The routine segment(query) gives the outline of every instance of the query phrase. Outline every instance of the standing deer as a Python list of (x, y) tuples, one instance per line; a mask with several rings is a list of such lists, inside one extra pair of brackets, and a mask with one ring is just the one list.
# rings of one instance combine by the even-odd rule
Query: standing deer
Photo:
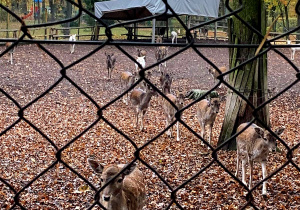
[(179, 29), (177, 34), (177, 32), (173, 31), (171, 32), (172, 40), (172, 44), (174, 44), (174, 42), (177, 43), (178, 34), (180, 32)]
[(110, 54), (109, 54), (105, 52), (106, 57), (106, 61), (108, 73), (108, 79), (111, 79), (112, 73), (113, 70), (116, 62), (116, 57), (114, 57), (114, 53)]
[(136, 163), (134, 163), (115, 179), (112, 181), (110, 180), (114, 177), (127, 165), (123, 164), (103, 166), (96, 161), (92, 159), (88, 159), (88, 163), (95, 173), (101, 175), (101, 186), (102, 186), (109, 182), (108, 186), (104, 188), (100, 195), (100, 200), (101, 204), (109, 210), (140, 210), (143, 208), (145, 196), (145, 189), (144, 176), (140, 170), (136, 167)]
[[(14, 48), (12, 48), (12, 49), (8, 51), (8, 52), (10, 56), (10, 62), (12, 66), (13, 64), (13, 58)], [(6, 42), (5, 46), (6, 48), (6, 49), (10, 47), (13, 43), (11, 42)]]
[[(125, 72), (121, 72), (120, 79), (122, 85), (122, 89), (125, 90), (126, 90), (137, 81), (137, 77), (136, 73), (132, 74), (132, 73), (128, 71), (123, 71)], [(123, 101), (127, 106), (128, 104), (129, 94), (127, 92), (126, 97), (123, 97)]]
[[(238, 176), (239, 166), (240, 161), (242, 161), (242, 182), (247, 186), (246, 177), (245, 179), (246, 173), (246, 164), (248, 161), (250, 168), (249, 189), (253, 188), (252, 187), (253, 161), (261, 162), (262, 167), (262, 171), (263, 179), (265, 179), (267, 175), (266, 163), (269, 151), (275, 151), (277, 146), (276, 142), (276, 138), (268, 131), (260, 127), (255, 124), (253, 124), (245, 130), (240, 134), (236, 137), (237, 149), (237, 164), (235, 176)], [(250, 123), (243, 123), (238, 127), (237, 132), (239, 132), (246, 127)], [(262, 194), (265, 195), (267, 194), (266, 185), (266, 181), (263, 181)], [(283, 127), (277, 129), (274, 133), (279, 136), (284, 131)]]
[(138, 57), (143, 57), (144, 56), (145, 57), (145, 61), (146, 61), (146, 57), (147, 53), (145, 50), (137, 49), (138, 55)]
[(162, 89), (162, 91), (164, 94), (168, 94), (172, 92), (171, 91), (172, 78), (168, 73), (162, 72), (161, 71), (161, 75), (160, 78), (159, 78)]
[[(176, 110), (166, 99), (163, 99), (162, 105), (166, 119), (166, 127), (168, 126), (174, 121)], [(175, 95), (169, 93), (165, 95), (179, 108), (177, 109), (182, 109), (182, 108), (184, 104), (184, 95), (180, 92), (179, 91), (176, 97)], [(177, 141), (180, 141), (180, 137), (179, 122), (177, 122)], [(167, 135), (170, 137), (172, 137), (172, 127), (169, 127), (171, 128), (167, 131)]]
[(220, 103), (223, 99), (224, 98), (218, 99), (220, 98), (210, 98), (209, 100), (205, 99), (201, 100), (198, 104), (197, 108), (197, 117), (200, 125), (201, 131), (201, 137), (204, 138), (205, 136), (205, 129), (207, 125), (209, 128), (209, 145), (211, 142), (212, 132), (212, 128), (214, 123), (220, 107)]
[[(76, 34), (72, 35), (70, 35), (69, 40), (70, 41), (76, 41)], [(71, 54), (74, 53), (75, 48), (75, 44), (72, 44), (70, 47), (70, 52)]]
[[(214, 78), (214, 82), (216, 82), (217, 78), (220, 74), (217, 70), (211, 67), (209, 69), (207, 66), (207, 68), (209, 72), (213, 77)], [(226, 72), (227, 70), (228, 69), (224, 66), (220, 67), (218, 67), (219, 69), (222, 73), (222, 74)], [(225, 80), (223, 81), (228, 81), (228, 75), (225, 75), (223, 79)], [(223, 83), (221, 83), (220, 87), (223, 87)]]
[[(168, 48), (165, 46), (159, 46), (158, 48), (157, 46), (155, 53), (155, 57), (157, 61), (158, 62), (167, 57), (168, 52)], [(156, 40), (156, 43), (162, 43), (162, 36), (158, 36)], [(160, 70), (160, 66), (164, 64), (161, 64), (163, 63), (159, 64), (159, 72)], [(166, 62), (165, 60), (164, 65), (166, 68)]]
[[(141, 56), (143, 57), (137, 57), (136, 60), (142, 67), (143, 68), (145, 68), (146, 65), (145, 56)], [(136, 71), (137, 72), (138, 72), (140, 68), (139, 67), (137, 63), (135, 63)]]
[(146, 85), (146, 91), (143, 90), (138, 88), (139, 89), (135, 89), (131, 92), (130, 99), (130, 100), (132, 104), (135, 108), (136, 126), (137, 129), (138, 127), (139, 121), (141, 121), (140, 131), (141, 130), (142, 132), (143, 128), (143, 122), (144, 116), (150, 104), (150, 99), (151, 101), (152, 96), (156, 95), (156, 91), (155, 91), (148, 85)]

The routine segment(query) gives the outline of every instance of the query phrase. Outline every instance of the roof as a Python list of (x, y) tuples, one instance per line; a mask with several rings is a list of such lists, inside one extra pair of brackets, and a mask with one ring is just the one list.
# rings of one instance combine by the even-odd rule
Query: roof
[[(110, 0), (112, 1), (96, 2), (95, 5), (95, 15), (99, 18), (107, 19), (128, 20), (136, 19), (164, 13), (166, 9), (164, 2), (161, 0)], [(169, 4), (175, 12), (179, 15), (190, 15), (210, 17), (218, 17), (218, 13), (220, 0), (168, 0)], [(168, 15), (172, 15), (171, 11), (167, 11)]]

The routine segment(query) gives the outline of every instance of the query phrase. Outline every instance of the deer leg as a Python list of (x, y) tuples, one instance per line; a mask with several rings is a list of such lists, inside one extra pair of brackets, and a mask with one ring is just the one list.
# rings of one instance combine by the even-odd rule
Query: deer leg
[[(267, 161), (262, 161), (261, 163), (262, 167), (262, 171), (263, 179), (265, 179), (267, 175), (266, 162)], [(267, 194), (266, 185), (267, 181), (264, 181), (263, 184), (262, 191), (262, 195), (266, 195)]]
[(238, 177), (239, 166), (240, 162), (239, 157), (239, 152), (237, 148), (237, 158), (236, 167), (236, 171), (235, 176)]
[(212, 130), (213, 125), (209, 125), (209, 144), (211, 144)]
[(249, 161), (250, 170), (249, 185), (249, 189), (253, 188), (252, 187), (253, 172), (253, 161), (251, 161), (253, 160)]
[(242, 182), (246, 185), (247, 185), (246, 178), (246, 161), (244, 158), (242, 161)]
[(138, 128), (138, 124), (139, 112), (138, 108), (136, 108), (136, 114), (135, 112), (136, 116), (136, 128)]
[(10, 53), (11, 66), (13, 63), (13, 53)]
[(141, 113), (142, 114), (141, 119), (141, 129), (140, 130), (142, 131), (144, 127), (143, 126), (144, 117), (146, 112), (146, 110), (142, 110)]
[[(205, 134), (205, 124), (204, 123), (200, 123), (201, 127), (200, 125), (201, 129), (201, 136), (204, 140)], [(201, 143), (202, 146), (204, 144), (202, 140)]]
[[(171, 139), (172, 135), (172, 127), (170, 127), (167, 132), (167, 134)], [(171, 123), (171, 119), (170, 115), (167, 115), (167, 125), (168, 127)]]
[(177, 120), (177, 141), (180, 141), (180, 133), (179, 126), (179, 122)]

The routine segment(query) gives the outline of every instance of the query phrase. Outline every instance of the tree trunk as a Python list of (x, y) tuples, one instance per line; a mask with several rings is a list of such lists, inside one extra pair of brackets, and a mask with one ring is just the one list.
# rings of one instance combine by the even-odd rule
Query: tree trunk
[(27, 14), (28, 9), (27, 11), (27, 1), (25, 0), (26, 1), (21, 1), (21, 11), (24, 15), (25, 12)]
[[(297, 15), (297, 26), (299, 26), (300, 22), (300, 15)], [(296, 37), (297, 40), (300, 40), (300, 33), (299, 35), (300, 31), (299, 29), (297, 32), (298, 33)]]
[(37, 5), (38, 9), (37, 18), (38, 20), (38, 24), (40, 24), (40, 17), (41, 11), (40, 4), (41, 0), (38, 0), (38, 4), (37, 2), (38, 6)]
[[(267, 100), (267, 64), (266, 55), (265, 55), (239, 68), (229, 76), (229, 83), (242, 94), (256, 107)], [(227, 94), (227, 98), (224, 121), (221, 132), (218, 144), (219, 145), (227, 140), (236, 133), (237, 127), (242, 123), (247, 122), (253, 119), (253, 111), (249, 105), (236, 94), (229, 90)], [(248, 1), (243, 1), (244, 7), (243, 11), (239, 13), (242, 18), (263, 34), (265, 34), (266, 24), (266, 15), (263, 0), (246, 0)], [(239, 44), (258, 44), (261, 42), (262, 38), (249, 29), (234, 17), (229, 20), (229, 38), (230, 43)], [(248, 60), (254, 56), (256, 49), (254, 48), (232, 48), (229, 50), (230, 68), (233, 68)], [(268, 106), (265, 106), (258, 114), (258, 118), (268, 125), (269, 123)], [(236, 149), (236, 143), (234, 139), (224, 146), (224, 149)], [(234, 0), (234, 6), (238, 7), (239, 0)]]
[(46, 21), (46, 9), (45, 0), (43, 0), (42, 3), (42, 17), (44, 24)]
[(50, 20), (52, 23), (55, 19), (56, 7), (54, 3), (53, 4), (53, 0), (49, 0), (49, 5), (51, 12)]
[[(66, 14), (66, 18), (69, 18), (67, 19), (71, 18), (72, 14), (72, 4), (69, 2), (67, 2)], [(70, 34), (70, 30), (64, 30), (64, 34), (66, 35)], [(66, 27), (70, 27), (70, 22), (67, 22), (66, 25)]]

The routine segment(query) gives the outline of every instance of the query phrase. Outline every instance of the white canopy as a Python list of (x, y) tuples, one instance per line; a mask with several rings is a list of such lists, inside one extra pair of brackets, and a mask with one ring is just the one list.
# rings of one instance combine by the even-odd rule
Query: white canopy
[[(99, 18), (112, 19), (127, 20), (134, 19), (151, 16), (152, 15), (163, 14), (165, 11), (165, 3), (161, 0), (110, 0), (112, 1), (96, 2), (95, 5), (95, 15)], [(210, 17), (218, 17), (219, 6), (220, 0), (167, 0), (172, 9), (179, 15), (190, 15)], [(168, 15), (172, 14), (169, 10)]]

